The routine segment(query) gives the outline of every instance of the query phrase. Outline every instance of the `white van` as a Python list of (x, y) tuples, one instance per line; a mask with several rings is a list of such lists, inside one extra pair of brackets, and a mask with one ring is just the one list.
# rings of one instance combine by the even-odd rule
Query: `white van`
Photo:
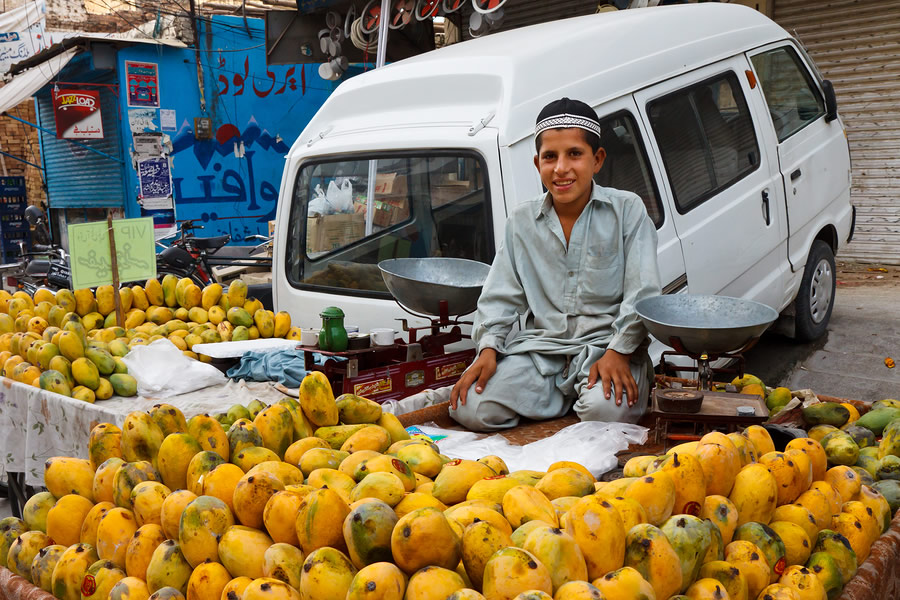
[(850, 203), (850, 157), (833, 90), (794, 38), (764, 15), (739, 5), (706, 3), (597, 14), (528, 27), (446, 47), (348, 80), (333, 93), (293, 146), (287, 158), (278, 207), (273, 268), (275, 310), (286, 310), (304, 327), (319, 326), (321, 309), (337, 304), (360, 330), (396, 325), (396, 318), (408, 317), (387, 293), (376, 263), (388, 258), (446, 256), (491, 263), (508, 214), (520, 203), (543, 191), (534, 163), (534, 119), (545, 104), (564, 95), (590, 103), (601, 118), (607, 160), (596, 178), (598, 184), (640, 194), (658, 229), (660, 269), (665, 292), (711, 293), (757, 300), (779, 310), (802, 340), (823, 335), (831, 312), (835, 286), (834, 254), (851, 238), (855, 213)]

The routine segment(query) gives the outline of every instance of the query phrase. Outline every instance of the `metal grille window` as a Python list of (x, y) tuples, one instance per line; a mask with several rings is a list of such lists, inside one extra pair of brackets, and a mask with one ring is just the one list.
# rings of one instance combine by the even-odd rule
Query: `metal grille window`
[(683, 214), (730, 186), (759, 167), (760, 161), (758, 144), (751, 117), (737, 78), (732, 71), (675, 92), (649, 103), (648, 112), (652, 129), (657, 140), (673, 193), (677, 210)]
[(812, 81), (810, 74), (801, 66), (798, 56), (792, 48), (785, 46), (752, 57), (752, 62), (764, 94), (779, 142), (784, 140), (825, 114), (824, 101)]

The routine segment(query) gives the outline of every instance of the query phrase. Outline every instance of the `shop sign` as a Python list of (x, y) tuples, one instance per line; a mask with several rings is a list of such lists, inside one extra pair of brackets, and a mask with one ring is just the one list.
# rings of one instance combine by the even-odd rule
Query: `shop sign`
[(158, 67), (156, 63), (125, 61), (127, 89), (127, 103), (129, 107), (159, 108), (159, 90)]
[[(113, 280), (112, 267), (110, 258), (109, 229), (107, 221), (101, 221), (68, 225), (68, 235), (73, 289), (87, 288), (111, 284)], [(118, 219), (112, 221), (115, 239), (118, 274), (119, 281), (139, 281), (154, 278), (156, 274), (156, 260), (153, 218), (147, 217), (132, 219)]]
[(104, 139), (99, 90), (65, 90), (56, 92), (53, 97), (57, 135), (58, 139)]

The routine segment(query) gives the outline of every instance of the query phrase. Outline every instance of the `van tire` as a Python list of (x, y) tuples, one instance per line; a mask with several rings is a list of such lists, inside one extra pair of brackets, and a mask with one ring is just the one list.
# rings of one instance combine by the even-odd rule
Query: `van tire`
[(817, 339), (825, 333), (833, 309), (836, 285), (835, 258), (830, 246), (822, 240), (815, 240), (811, 246), (802, 281), (795, 302), (795, 340), (806, 342)]

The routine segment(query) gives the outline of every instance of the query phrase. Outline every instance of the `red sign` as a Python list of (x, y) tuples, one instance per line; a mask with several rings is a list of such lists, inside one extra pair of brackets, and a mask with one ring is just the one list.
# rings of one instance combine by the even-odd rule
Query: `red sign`
[(99, 91), (91, 90), (65, 90), (54, 93), (54, 112), (58, 139), (104, 139), (103, 131)]

